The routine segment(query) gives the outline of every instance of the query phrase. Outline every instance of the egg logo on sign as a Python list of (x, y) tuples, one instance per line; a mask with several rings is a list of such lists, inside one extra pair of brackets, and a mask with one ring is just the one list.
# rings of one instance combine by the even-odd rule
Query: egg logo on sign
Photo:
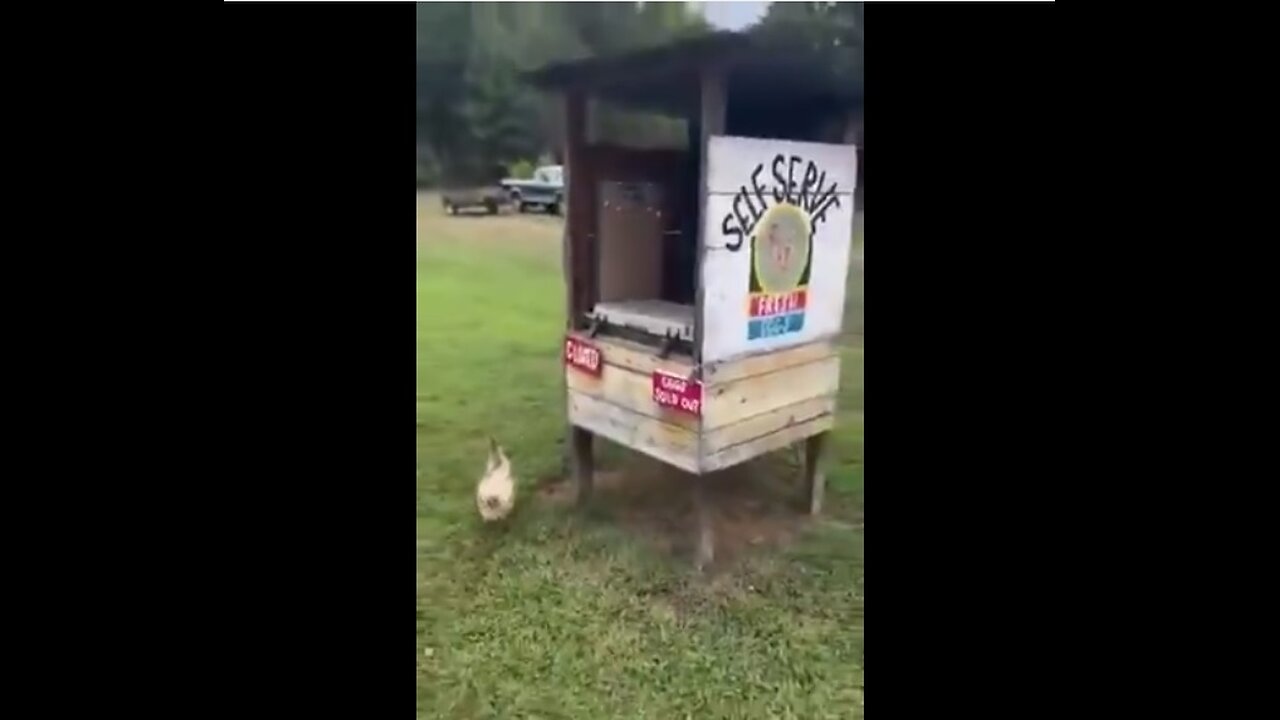
[(808, 283), (812, 260), (811, 220), (800, 207), (783, 202), (769, 209), (758, 222), (759, 232), (752, 238), (747, 333), (749, 341), (802, 331), (808, 297)]

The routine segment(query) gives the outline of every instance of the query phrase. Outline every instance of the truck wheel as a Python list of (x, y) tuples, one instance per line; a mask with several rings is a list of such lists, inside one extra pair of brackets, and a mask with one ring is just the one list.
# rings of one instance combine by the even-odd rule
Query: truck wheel
[(485, 200), (485, 206), (486, 212), (490, 215), (496, 214), (498, 209), (496, 203), (492, 200)]
[(526, 203), (517, 201), (517, 205), (518, 213), (524, 214), (528, 211), (528, 207)]
[(552, 215), (556, 216), (560, 215), (560, 207), (558, 203), (550, 203), (546, 208), (548, 213)]

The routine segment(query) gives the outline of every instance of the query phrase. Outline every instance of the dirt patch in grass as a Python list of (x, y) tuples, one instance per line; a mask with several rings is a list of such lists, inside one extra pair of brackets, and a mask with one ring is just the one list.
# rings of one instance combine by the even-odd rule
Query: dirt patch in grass
[[(802, 510), (803, 493), (797, 468), (785, 456), (765, 458), (705, 476), (707, 497), (715, 538), (716, 567), (723, 568), (752, 551), (789, 545), (810, 520)], [(697, 528), (693, 502), (693, 476), (636, 453), (609, 467), (596, 469), (592, 509), (659, 551), (673, 556), (692, 557)], [(572, 483), (564, 478), (547, 478), (539, 483), (538, 495), (542, 501), (558, 505), (569, 505), (574, 497)]]

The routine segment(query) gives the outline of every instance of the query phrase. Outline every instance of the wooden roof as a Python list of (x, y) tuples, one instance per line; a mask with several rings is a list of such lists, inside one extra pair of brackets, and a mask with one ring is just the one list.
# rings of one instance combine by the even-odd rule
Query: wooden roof
[(729, 102), (753, 106), (811, 106), (860, 107), (862, 95), (861, 79), (851, 82), (835, 77), (828, 65), (813, 54), (771, 46), (745, 33), (718, 32), (632, 53), (548, 65), (524, 76), (534, 85), (547, 90), (580, 92), (631, 108), (688, 117), (697, 116), (701, 69), (718, 66), (727, 72)]

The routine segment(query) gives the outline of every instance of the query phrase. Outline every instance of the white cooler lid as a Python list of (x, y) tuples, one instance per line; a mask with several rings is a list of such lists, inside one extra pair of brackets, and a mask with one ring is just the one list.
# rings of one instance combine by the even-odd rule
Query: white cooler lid
[(596, 303), (591, 316), (611, 324), (643, 331), (660, 337), (673, 336), (686, 341), (692, 342), (694, 338), (694, 307), (662, 300), (629, 300)]

